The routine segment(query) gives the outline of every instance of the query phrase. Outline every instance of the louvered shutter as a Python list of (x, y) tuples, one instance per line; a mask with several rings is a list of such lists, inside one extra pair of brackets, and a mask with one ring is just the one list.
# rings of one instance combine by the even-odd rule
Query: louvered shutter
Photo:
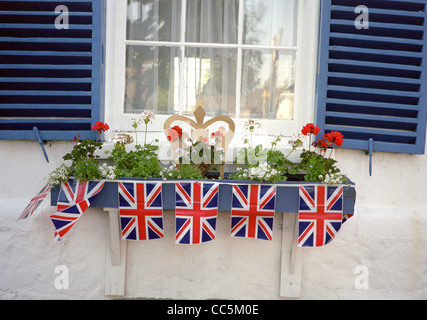
[[(31, 1), (8, 1), (0, 0), (0, 139), (15, 140), (35, 140), (33, 128), (37, 127), (43, 140), (70, 140), (79, 133), (82, 138), (94, 138), (96, 133), (91, 131), (91, 126), (100, 119), (101, 89), (101, 0), (85, 1), (66, 0), (62, 1), (45, 0)], [(55, 20), (61, 13), (55, 13), (55, 8), (60, 5), (68, 7), (68, 29), (56, 29)], [(66, 20), (57, 20), (63, 24)]]
[[(362, 1), (340, 0), (324, 0), (322, 4), (320, 49), (318, 79), (317, 123), (322, 129), (321, 133), (337, 130), (344, 134), (344, 148), (368, 150), (369, 140), (373, 139), (373, 151), (380, 151), (423, 154), (425, 146), (427, 77), (426, 18), (426, 0), (394, 1), (366, 0)], [(354, 11), (361, 3), (369, 9), (369, 29), (356, 29), (355, 20), (362, 13)]]

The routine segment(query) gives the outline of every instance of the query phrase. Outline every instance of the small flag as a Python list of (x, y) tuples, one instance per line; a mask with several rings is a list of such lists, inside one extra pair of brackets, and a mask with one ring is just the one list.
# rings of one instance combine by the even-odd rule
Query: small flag
[(29, 217), (33, 215), (36, 210), (50, 192), (51, 188), (49, 184), (46, 184), (40, 192), (34, 197), (30, 200), (30, 202), (20, 216), (17, 221), (28, 218)]
[(119, 199), (120, 219), (122, 235), (122, 239), (127, 240), (151, 240), (164, 238), (163, 223), (162, 198), (162, 183), (128, 182), (119, 182), (118, 187)]
[(98, 181), (80, 182), (73, 180), (61, 183), (61, 188), (57, 204), (57, 213), (50, 216), (56, 230), (55, 235), (55, 240), (60, 241), (64, 235), (68, 232), (90, 205), (90, 203), (93, 199), (102, 189), (104, 185), (104, 181)]
[(231, 224), (231, 235), (234, 237), (238, 237), (251, 238), (263, 240), (272, 241), (273, 237), (273, 227), (275, 210), (276, 186), (260, 185), (252, 184), (254, 185), (233, 185), (232, 209)]
[(315, 186), (300, 186), (299, 191), (300, 198), (299, 203), (299, 212), (298, 219), (299, 228), (298, 247), (320, 247), (326, 245), (334, 239), (341, 227), (343, 219), (343, 186), (327, 186), (317, 185)]
[(176, 244), (198, 244), (215, 240), (217, 213), (218, 215), (218, 197), (219, 183), (202, 182), (202, 183), (196, 182), (175, 183), (176, 204)]

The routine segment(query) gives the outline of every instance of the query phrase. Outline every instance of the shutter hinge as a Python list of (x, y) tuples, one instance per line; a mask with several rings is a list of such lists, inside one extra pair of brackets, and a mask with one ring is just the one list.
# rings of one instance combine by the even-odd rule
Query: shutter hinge
[(39, 128), (35, 126), (34, 128), (33, 126), (33, 131), (37, 141), (38, 141), (41, 146), (42, 150), (44, 154), (45, 160), (46, 158), (47, 163), (49, 163), (49, 160), (46, 151), (44, 147), (45, 142), (41, 139), (40, 133), (38, 129)]
[(369, 164), (369, 175), (372, 176), (372, 161), (374, 145), (374, 141), (371, 137), (368, 142), (368, 146)]

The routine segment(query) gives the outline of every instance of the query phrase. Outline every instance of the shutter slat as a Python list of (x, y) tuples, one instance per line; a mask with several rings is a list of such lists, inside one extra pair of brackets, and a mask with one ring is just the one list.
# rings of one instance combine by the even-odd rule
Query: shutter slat
[[(16, 1), (0, 0), (0, 139), (20, 140), (25, 139), (34, 140), (33, 126), (37, 126), (43, 140), (70, 140), (80, 133), (82, 138), (96, 138), (96, 133), (91, 130), (94, 123), (100, 119), (101, 57), (101, 1), (97, 0), (84, 1), (68, 0), (60, 1), (54, 0), (30, 1), (26, 0)], [(60, 15), (54, 11), (58, 5), (64, 5), (68, 7), (69, 29), (55, 29), (55, 19)]]
[(425, 141), (427, 76), (425, 75), (427, 63), (426, 36), (426, 1), (365, 0), (363, 4), (369, 8), (369, 29), (359, 29), (355, 28), (355, 21), (359, 14), (354, 12), (357, 4), (349, 0), (324, 0), (322, 11), (322, 27), (319, 62), (318, 91), (318, 109), (317, 122), (321, 128), (320, 134), (334, 130), (342, 132), (344, 136), (344, 148), (368, 150), (368, 140), (374, 139), (374, 150), (379, 151), (413, 153), (424, 153)]

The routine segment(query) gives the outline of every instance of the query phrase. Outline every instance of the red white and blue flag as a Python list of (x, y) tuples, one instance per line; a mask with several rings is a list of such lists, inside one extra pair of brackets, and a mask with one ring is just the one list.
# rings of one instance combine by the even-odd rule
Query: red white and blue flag
[(238, 237), (251, 238), (263, 240), (272, 241), (273, 237), (273, 227), (275, 210), (276, 190), (276, 186), (260, 185), (254, 185), (233, 185), (232, 205), (231, 228), (231, 235), (234, 237)]
[(33, 215), (36, 210), (50, 192), (51, 188), (47, 183), (40, 192), (34, 197), (30, 200), (30, 202), (22, 213), (20, 217), (19, 216), (18, 221), (24, 219), (25, 219)]
[(326, 245), (334, 239), (341, 227), (343, 219), (343, 186), (329, 186), (318, 185), (314, 186), (300, 186), (299, 191), (299, 228), (298, 247), (320, 247)]
[(55, 240), (60, 241), (62, 238), (72, 227), (87, 209), (93, 199), (102, 189), (104, 185), (104, 181), (95, 181), (81, 182), (73, 180), (61, 183), (61, 188), (58, 199), (57, 206), (57, 213), (50, 216), (56, 230), (55, 235)]
[(176, 220), (176, 244), (198, 244), (211, 241), (215, 239), (217, 215), (218, 213), (218, 197), (219, 183), (202, 182), (202, 183), (196, 182), (175, 183), (175, 188), (176, 200), (175, 204)]
[(119, 182), (118, 186), (120, 218), (122, 237), (125, 240), (152, 240), (164, 238), (163, 223), (162, 198), (162, 183), (147, 183), (139, 182)]

